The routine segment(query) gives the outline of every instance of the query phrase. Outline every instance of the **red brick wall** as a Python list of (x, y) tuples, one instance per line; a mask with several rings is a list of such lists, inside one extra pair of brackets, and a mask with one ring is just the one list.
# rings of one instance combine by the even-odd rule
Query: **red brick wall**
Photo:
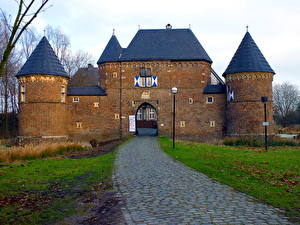
[(273, 133), (272, 99), (272, 85), (273, 73), (238, 73), (225, 76), (227, 85), (231, 87), (234, 91), (235, 101), (227, 103), (227, 109), (226, 113), (227, 121), (227, 133), (229, 136), (244, 135), (262, 135), (264, 132), (264, 127), (261, 125), (264, 120), (264, 107), (261, 101), (262, 96), (268, 96), (267, 110), (268, 120), (270, 123), (269, 130), (270, 134)]

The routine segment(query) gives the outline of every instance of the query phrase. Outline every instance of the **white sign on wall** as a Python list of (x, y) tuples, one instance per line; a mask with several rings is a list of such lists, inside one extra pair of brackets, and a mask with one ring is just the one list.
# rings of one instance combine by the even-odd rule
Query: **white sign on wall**
[(135, 115), (129, 115), (129, 132), (135, 132), (136, 130), (136, 126)]

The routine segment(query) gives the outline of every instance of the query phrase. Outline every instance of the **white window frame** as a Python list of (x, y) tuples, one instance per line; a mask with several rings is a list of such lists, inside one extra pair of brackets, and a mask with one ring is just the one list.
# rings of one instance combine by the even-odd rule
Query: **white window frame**
[(185, 121), (180, 121), (180, 127), (185, 127), (186, 125)]
[(21, 89), (20, 87), (21, 91), (20, 89), (21, 93), (20, 100), (23, 104), (25, 102), (26, 98), (26, 89), (24, 85), (21, 85)]
[(94, 102), (93, 105), (94, 108), (99, 108), (99, 102)]
[(151, 120), (155, 120), (155, 109), (151, 108), (150, 107), (149, 116), (150, 121)]
[(146, 83), (146, 87), (152, 87), (152, 76), (146, 76), (148, 77), (144, 77), (146, 78), (146, 82), (144, 83)]
[(210, 121), (210, 127), (215, 127), (215, 121)]
[(117, 78), (118, 77), (118, 73), (117, 72), (113, 72), (113, 78)]
[(80, 97), (76, 96), (74, 97), (73, 98), (73, 102), (75, 103), (79, 102), (79, 98)]
[(114, 118), (117, 120), (120, 119), (120, 115), (118, 114), (114, 114)]
[(189, 98), (189, 101), (188, 99), (189, 104), (193, 104), (194, 101), (193, 98)]
[(76, 123), (76, 128), (82, 128), (82, 122), (78, 121)]
[(65, 91), (66, 89), (64, 85), (62, 85), (61, 88), (61, 102), (64, 103), (66, 102), (66, 92)]

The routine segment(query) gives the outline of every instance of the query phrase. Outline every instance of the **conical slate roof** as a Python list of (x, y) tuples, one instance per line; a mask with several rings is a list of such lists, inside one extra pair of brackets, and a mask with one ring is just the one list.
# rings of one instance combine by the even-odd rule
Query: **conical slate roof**
[(275, 73), (268, 63), (256, 44), (252, 38), (249, 32), (247, 31), (238, 48), (236, 52), (230, 62), (229, 65), (223, 74), (224, 77), (228, 74), (238, 73), (243, 72), (268, 72)]
[(112, 62), (119, 61), (119, 59), (123, 49), (122, 48), (117, 39), (115, 35), (113, 34), (107, 45), (104, 50), (97, 63), (98, 64), (106, 62)]
[(23, 66), (16, 76), (29, 75), (34, 74), (51, 75), (58, 76), (69, 77), (58, 58), (55, 54), (49, 42), (46, 37), (43, 37), (29, 58)]

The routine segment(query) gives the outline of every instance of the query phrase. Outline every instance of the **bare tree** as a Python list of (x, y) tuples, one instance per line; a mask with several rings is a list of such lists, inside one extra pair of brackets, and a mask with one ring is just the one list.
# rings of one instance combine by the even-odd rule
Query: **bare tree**
[(275, 115), (278, 117), (277, 120), (281, 125), (286, 126), (287, 124), (287, 120), (290, 114), (295, 111), (298, 105), (299, 101), (299, 91), (295, 85), (286, 82), (282, 84), (276, 84), (273, 88), (273, 100), (275, 108)]
[[(9, 29), (9, 37), (4, 49), (2, 53), (1, 52), (0, 72), (0, 76), (4, 76), (5, 68), (9, 60), (9, 58), (12, 52), (20, 38), (24, 32), (32, 22), (38, 15), (42, 11), (49, 0), (42, 0), (41, 2), (37, 0), (28, 0), (30, 1), (23, 0), (19, 0), (18, 3), (18, 8), (14, 22), (12, 24), (7, 20), (6, 19), (6, 24)], [(7, 18), (4, 13), (1, 9), (1, 12), (4, 18)]]
[(70, 54), (65, 58), (64, 65), (69, 76), (73, 76), (79, 69), (80, 68), (87, 67), (87, 65), (93, 61), (93, 57), (90, 53), (80, 50), (73, 54), (70, 50)]

